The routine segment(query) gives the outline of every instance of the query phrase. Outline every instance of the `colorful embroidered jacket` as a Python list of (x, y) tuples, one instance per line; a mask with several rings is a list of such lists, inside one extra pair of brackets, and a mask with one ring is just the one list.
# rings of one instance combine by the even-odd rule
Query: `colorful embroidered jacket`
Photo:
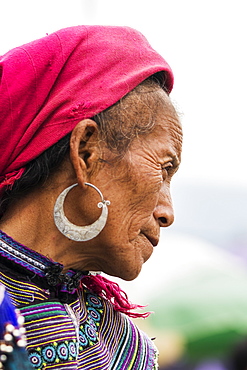
[(0, 231), (0, 280), (5, 286), (13, 302), (20, 310), (25, 319), (26, 330), (29, 358), (34, 368), (38, 370), (49, 369), (73, 370), (77, 369), (90, 370), (152, 370), (157, 369), (157, 352), (151, 340), (135, 326), (127, 316), (114, 310), (110, 302), (94, 294), (85, 288), (78, 289), (79, 282), (83, 280), (83, 273), (78, 271), (70, 270), (65, 274), (61, 274), (63, 266), (33, 251), (18, 243)]

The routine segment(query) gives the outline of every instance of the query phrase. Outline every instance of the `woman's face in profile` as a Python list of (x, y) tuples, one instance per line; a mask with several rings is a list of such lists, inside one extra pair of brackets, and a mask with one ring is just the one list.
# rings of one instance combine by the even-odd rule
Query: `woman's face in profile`
[(167, 107), (168, 97), (164, 94), (165, 104), (158, 112), (155, 119), (156, 125), (151, 133), (140, 136), (134, 140), (128, 152), (122, 160), (110, 166), (104, 166), (92, 180), (95, 185), (100, 188), (106, 199), (110, 200), (108, 220), (104, 229), (98, 236), (90, 241), (91, 248), (98, 252), (94, 257), (95, 265), (94, 270), (101, 270), (108, 274), (120, 277), (126, 280), (132, 280), (138, 275), (144, 262), (150, 257), (159, 239), (160, 227), (166, 227), (172, 224), (174, 218), (170, 192), (170, 182), (180, 163), (182, 140), (182, 130), (176, 114), (172, 107)]

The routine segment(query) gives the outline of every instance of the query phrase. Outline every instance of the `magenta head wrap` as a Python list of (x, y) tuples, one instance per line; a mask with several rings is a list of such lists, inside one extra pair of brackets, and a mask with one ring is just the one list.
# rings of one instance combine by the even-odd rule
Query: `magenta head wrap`
[(173, 85), (173, 77), (171, 69), (164, 59), (155, 51), (151, 47), (142, 34), (128, 27), (96, 26), (79, 26), (63, 29), (43, 38), (14, 49), (10, 51), (0, 58), (0, 187), (0, 195), (6, 186), (11, 186), (16, 179), (20, 178), (25, 170), (25, 165), (74, 129), (77, 123), (83, 119), (92, 117), (115, 103), (148, 77), (157, 72), (164, 71), (165, 75), (165, 87), (169, 93)]

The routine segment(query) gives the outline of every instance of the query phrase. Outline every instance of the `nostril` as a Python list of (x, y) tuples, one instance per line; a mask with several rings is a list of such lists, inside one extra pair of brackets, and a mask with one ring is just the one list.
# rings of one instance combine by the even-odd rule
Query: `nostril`
[(166, 226), (167, 224), (167, 219), (164, 217), (159, 217), (160, 226)]
[(155, 208), (154, 212), (154, 216), (157, 221), (158, 222), (160, 227), (168, 227), (172, 224), (174, 220), (174, 216), (173, 209), (171, 205), (164, 205), (160, 204)]
[(173, 221), (174, 221), (174, 217), (173, 212), (171, 214), (167, 214), (167, 217), (161, 216), (162, 217), (158, 217), (158, 220), (160, 227), (170, 227), (168, 226), (172, 225)]

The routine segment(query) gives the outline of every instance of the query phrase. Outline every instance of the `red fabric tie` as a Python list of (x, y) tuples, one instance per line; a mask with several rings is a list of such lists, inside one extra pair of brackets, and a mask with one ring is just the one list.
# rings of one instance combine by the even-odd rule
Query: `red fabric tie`
[(0, 177), (0, 194), (1, 196), (1, 192), (6, 188), (4, 187), (8, 187), (11, 189), (17, 179), (18, 180), (22, 176), (25, 171), (25, 168), (21, 168), (20, 170), (14, 171), (5, 175)]

